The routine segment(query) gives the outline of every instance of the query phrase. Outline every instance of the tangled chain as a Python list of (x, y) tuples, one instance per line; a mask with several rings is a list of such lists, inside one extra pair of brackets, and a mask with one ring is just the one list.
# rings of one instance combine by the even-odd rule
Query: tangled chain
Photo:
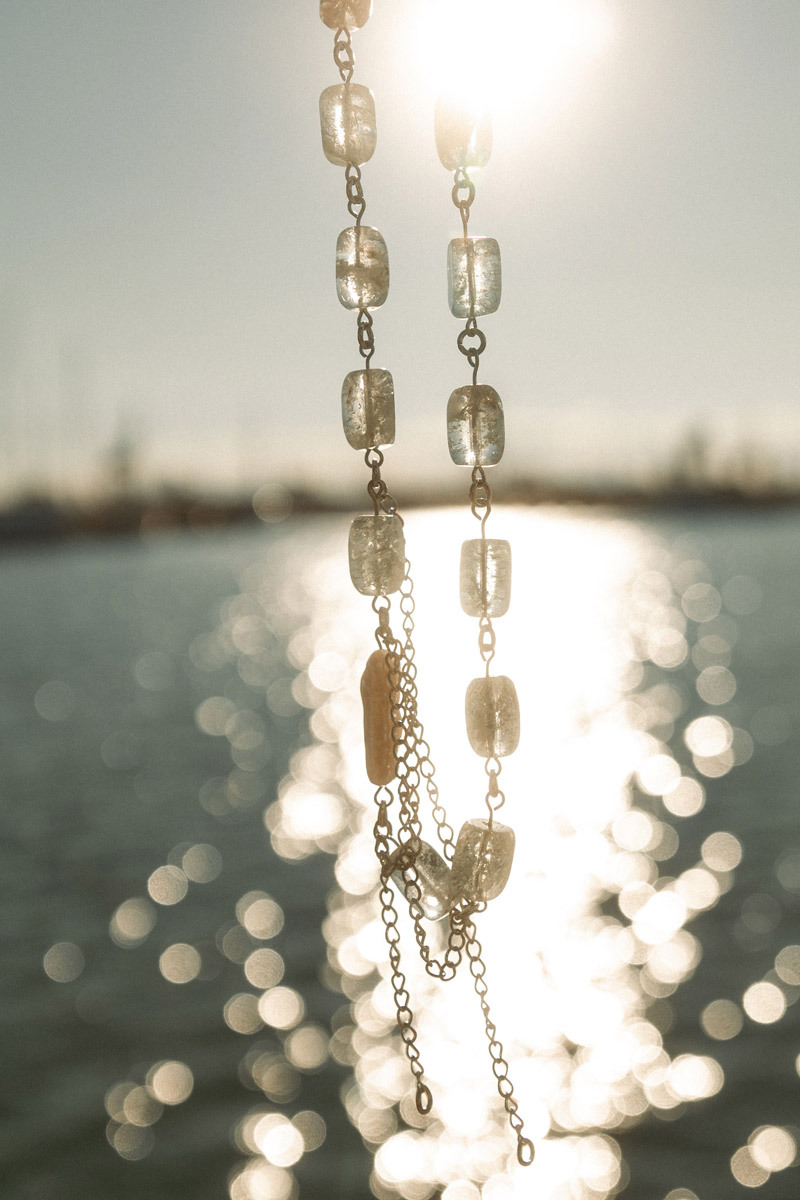
[[(444, 856), (451, 863), (455, 853), (454, 831), (440, 802), (434, 767), (418, 710), (417, 671), (413, 641), (415, 604), (410, 564), (406, 559), (399, 606), (402, 616), (403, 640), (392, 632), (390, 621), (391, 601), (385, 597), (376, 598), (372, 605), (380, 620), (374, 636), (386, 659), (399, 808), (399, 824), (396, 840), (388, 810), (394, 798), (388, 786), (382, 785), (374, 794), (379, 813), (374, 826), (375, 848), (381, 868), (379, 899), (389, 957), (398, 1028), (416, 1085), (415, 1103), (419, 1113), (426, 1115), (432, 1110), (432, 1094), (425, 1081), (406, 977), (401, 968), (398, 914), (390, 876), (399, 872), (417, 943), (427, 973), (444, 982), (453, 979), (466, 956), (480, 1003), (496, 1085), (517, 1140), (517, 1157), (520, 1165), (529, 1165), (534, 1159), (534, 1145), (525, 1135), (508, 1067), (487, 998), (486, 968), (473, 917), (486, 908), (485, 902), (456, 902), (450, 909), (447, 947), (442, 960), (433, 957), (423, 921), (422, 891), (415, 861), (421, 847), (421, 825), (419, 813), (419, 791), (424, 780)], [(496, 770), (490, 770), (490, 790), (502, 797), (496, 783)]]

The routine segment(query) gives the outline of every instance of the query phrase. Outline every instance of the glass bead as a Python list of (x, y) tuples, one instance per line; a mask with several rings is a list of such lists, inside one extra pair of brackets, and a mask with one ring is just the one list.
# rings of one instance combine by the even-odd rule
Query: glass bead
[(390, 372), (380, 369), (371, 368), (351, 372), (345, 378), (342, 391), (342, 414), (344, 431), (348, 442), (354, 449), (361, 450), (393, 444), (395, 439), (395, 410), (393, 381)]
[(435, 136), (438, 155), (443, 166), (451, 172), (459, 168), (482, 167), (488, 163), (492, 150), (492, 125), (489, 110), (477, 102), (443, 95), (437, 102), (435, 112)]
[(397, 591), (401, 586), (405, 569), (405, 545), (402, 522), (398, 516), (381, 513), (358, 516), (351, 524), (349, 539), (349, 565), (352, 582), (359, 592), (366, 595), (387, 595)]
[(477, 678), (469, 683), (466, 694), (466, 721), (468, 738), (474, 751), (482, 757), (502, 757), (512, 754), (517, 748), (520, 738), (520, 714), (516, 689), (511, 679), (505, 676)]
[(389, 268), (387, 247), (384, 239), (378, 230), (367, 226), (355, 226), (343, 230), (338, 237), (336, 251), (336, 282), (339, 299), (343, 306), (349, 309), (363, 309), (379, 307), (387, 299), (389, 284)]
[(332, 29), (337, 30), (341, 28), (350, 31), (363, 27), (371, 15), (372, 5), (372, 0), (320, 0), (320, 16), (325, 25)]
[(366, 769), (370, 782), (376, 785), (385, 785), (395, 778), (397, 761), (394, 754), (393, 723), (391, 712), (392, 702), (392, 682), (390, 678), (390, 660), (386, 651), (376, 649), (368, 659), (361, 680), (360, 686), (363, 708)]
[(498, 394), (490, 385), (474, 384), (460, 387), (451, 394), (447, 410), (448, 442), (450, 454), (454, 464), (470, 466), (491, 466), (499, 462), (503, 455), (505, 438), (503, 406)]
[(477, 317), (495, 312), (499, 308), (501, 296), (501, 263), (499, 245), (493, 237), (469, 237), (450, 240), (448, 251), (448, 299), (452, 314), (458, 318)]
[(454, 898), (462, 898), (469, 902), (489, 901), (500, 894), (506, 885), (511, 871), (515, 845), (515, 834), (511, 828), (496, 821), (490, 825), (488, 819), (478, 818), (466, 822), (462, 827), (457, 841), (452, 870), (452, 885)]
[(460, 600), (463, 611), (471, 617), (501, 617), (507, 612), (510, 601), (511, 575), (511, 544), (503, 539), (487, 539), (466, 540), (462, 546), (460, 568)]
[(361, 164), (371, 159), (376, 146), (377, 134), (374, 99), (369, 88), (360, 84), (344, 83), (327, 87), (321, 94), (319, 105), (323, 150), (327, 159), (336, 165)]
[(419, 850), (415, 858), (409, 845), (400, 846), (390, 858), (388, 866), (389, 872), (399, 891), (408, 899), (413, 898), (406, 893), (410, 888), (410, 881), (406, 882), (403, 871), (413, 863), (416, 870), (418, 887), (420, 894), (417, 899), (425, 917), (431, 920), (439, 920), (448, 914), (452, 900), (452, 877), (450, 868), (437, 850), (424, 841), (420, 841)]

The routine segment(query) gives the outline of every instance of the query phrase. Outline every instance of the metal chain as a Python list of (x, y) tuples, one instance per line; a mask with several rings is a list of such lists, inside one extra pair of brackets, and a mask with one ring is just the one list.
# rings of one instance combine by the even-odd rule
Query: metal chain
[(366, 202), (363, 191), (361, 171), (359, 166), (349, 162), (345, 169), (347, 204), (348, 211), (355, 221), (356, 226), (360, 226), (366, 206)]
[(483, 466), (475, 466), (472, 471), (469, 495), (472, 514), (481, 522), (481, 537), (485, 538), (485, 525), (492, 508), (492, 493)]
[[(486, 337), (482, 330), (478, 327), (476, 318), (472, 316), (467, 319), (465, 327), (459, 334), (457, 340), (458, 349), (467, 359), (473, 370), (473, 385), (477, 384), (477, 378), (480, 358), (486, 347)], [(470, 345), (467, 344), (469, 339), (476, 339), (475, 343)]]
[(454, 174), (454, 184), (452, 190), (452, 199), (454, 204), (459, 211), (462, 219), (463, 233), (465, 239), (468, 235), (468, 225), (471, 207), (475, 199), (476, 191), (474, 183), (465, 168), (457, 168)]
[[(461, 930), (451, 922), (446, 953), (441, 961), (433, 957), (428, 942), (421, 903), (422, 891), (415, 863), (421, 844), (421, 824), (419, 816), (419, 789), (423, 776), (420, 768), (423, 760), (428, 764), (424, 776), (430, 797), (435, 771), (418, 713), (415, 656), (413, 643), (414, 621), (414, 602), (410, 563), (406, 560), (400, 603), (405, 639), (402, 644), (391, 631), (387, 609), (381, 608), (376, 640), (386, 653), (391, 706), (392, 728), (400, 804), (399, 855), (392, 864), (380, 854), (383, 882), (399, 870), (415, 933), (415, 937), (427, 973), (445, 981), (453, 978), (462, 959), (464, 940)], [(451, 861), (455, 850), (454, 831), (447, 821), (446, 811), (438, 802), (438, 789), (435, 793), (434, 817), (445, 854)]]
[[(389, 810), (395, 799), (391, 787), (382, 784), (375, 791), (377, 814), (373, 830), (376, 856), (380, 865), (379, 898), (399, 1032), (415, 1083), (415, 1104), (422, 1116), (431, 1112), (433, 1099), (424, 1077), (407, 979), (402, 969), (397, 908), (391, 878), (400, 884), (407, 902), (418, 948), (427, 973), (444, 982), (454, 978), (466, 955), (481, 1004), (494, 1073), (517, 1141), (517, 1158), (524, 1166), (533, 1160), (533, 1144), (524, 1137), (508, 1070), (486, 998), (485, 968), (473, 918), (486, 907), (484, 902), (457, 901), (451, 906), (446, 950), (440, 960), (432, 955), (422, 907), (423, 891), (416, 864), (421, 848), (420, 791), (424, 783), (445, 860), (452, 864), (456, 851), (455, 834), (440, 799), (430, 748), (419, 716), (416, 654), (413, 640), (415, 603), (410, 564), (406, 558), (398, 608), (402, 615), (402, 636), (396, 636), (391, 627), (391, 600), (385, 595), (373, 597), (372, 607), (379, 619), (375, 637), (386, 658), (399, 823), (395, 837)], [(378, 447), (367, 448), (364, 460), (371, 473), (367, 488), (376, 513), (402, 518), (381, 474), (385, 456)], [(487, 339), (472, 316), (458, 337), (458, 348), (472, 367), (474, 386)], [(347, 208), (357, 228), (361, 226), (366, 207), (360, 165), (348, 163), (345, 169)], [(468, 236), (469, 213), (475, 198), (475, 185), (464, 168), (455, 171), (452, 197), (461, 217), (464, 238)], [(481, 521), (481, 537), (491, 508), (491, 492), (482, 467), (473, 469), (470, 501), (473, 513)], [(342, 27), (335, 32), (333, 58), (345, 86), (352, 81), (355, 62), (350, 32)], [(373, 319), (368, 309), (358, 310), (357, 327), (358, 349), (368, 372), (375, 350)], [(486, 759), (485, 769), (488, 779), (489, 824), (506, 799), (497, 782), (501, 767), (498, 759)], [(488, 673), (495, 649), (495, 634), (488, 616), (480, 624), (479, 647)]]
[(365, 360), (365, 365), (368, 370), (374, 353), (375, 347), (372, 316), (367, 309), (359, 309), (357, 321), (357, 335), (359, 352)]
[(470, 918), (465, 924), (466, 952), (469, 962), (475, 990), (479, 998), (484, 1020), (493, 1073), (496, 1079), (498, 1092), (502, 1099), (512, 1128), (517, 1138), (517, 1157), (520, 1165), (527, 1166), (533, 1162), (535, 1151), (533, 1143), (523, 1135), (524, 1123), (518, 1112), (518, 1103), (514, 1095), (514, 1089), (509, 1076), (509, 1070), (502, 1044), (497, 1037), (497, 1029), (492, 1017), (487, 997), (488, 989), (485, 979), (486, 966), (483, 960), (481, 943), (478, 941), (474, 922)]
[(365, 452), (365, 463), (371, 470), (371, 477), (367, 484), (367, 491), (373, 502), (375, 515), (382, 513), (390, 516), (396, 515), (401, 522), (402, 519), (397, 511), (397, 503), (389, 492), (387, 485), (382, 477), (380, 469), (384, 461), (384, 456), (380, 449), (373, 447)]
[(350, 84), (354, 70), (355, 62), (350, 33), (346, 28), (341, 28), (336, 31), (334, 38), (333, 58), (344, 84)]

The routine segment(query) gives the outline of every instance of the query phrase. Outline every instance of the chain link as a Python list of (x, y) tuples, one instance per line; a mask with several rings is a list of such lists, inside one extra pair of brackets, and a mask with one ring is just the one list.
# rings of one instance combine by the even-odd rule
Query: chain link
[(465, 168), (457, 168), (454, 174), (454, 184), (452, 190), (452, 199), (461, 216), (464, 238), (468, 237), (468, 225), (471, 207), (475, 199), (476, 190), (475, 185)]
[[(467, 359), (473, 371), (473, 387), (477, 382), (477, 378), (481, 355), (486, 350), (486, 336), (478, 326), (476, 317), (472, 316), (467, 319), (464, 329), (459, 334), (457, 340), (458, 349)], [(475, 339), (474, 343), (468, 344), (471, 339)]]
[(472, 515), (481, 522), (481, 536), (485, 539), (485, 526), (492, 509), (492, 492), (484, 468), (476, 465), (472, 470), (469, 496)]
[(336, 31), (334, 38), (333, 58), (344, 84), (350, 84), (354, 70), (355, 62), (350, 33), (347, 29), (341, 28)]
[(366, 206), (366, 202), (363, 191), (361, 171), (359, 166), (349, 162), (345, 169), (345, 173), (347, 204), (348, 211), (356, 222), (356, 226), (360, 226)]
[(368, 370), (375, 350), (375, 346), (373, 326), (373, 318), (367, 309), (359, 309), (357, 321), (357, 337), (360, 355), (365, 359), (365, 365)]
[(367, 484), (367, 491), (373, 502), (375, 515), (382, 513), (389, 515), (395, 515), (402, 521), (397, 510), (396, 502), (389, 492), (387, 485), (381, 474), (381, 467), (384, 461), (383, 453), (379, 449), (372, 447), (365, 452), (365, 463), (371, 470), (371, 477)]

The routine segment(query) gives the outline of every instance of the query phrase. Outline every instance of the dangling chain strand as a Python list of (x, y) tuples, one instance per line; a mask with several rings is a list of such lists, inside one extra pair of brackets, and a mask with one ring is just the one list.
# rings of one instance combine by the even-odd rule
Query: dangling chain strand
[[(454, 146), (445, 120), (441, 140), (437, 129), (438, 149), (444, 165), (452, 165), (451, 155), (456, 158), (452, 199), (461, 216), (463, 240), (462, 246), (451, 242), (449, 262), (452, 312), (458, 316), (466, 299), (467, 320), (457, 339), (457, 347), (472, 368), (472, 390), (469, 395), (470, 417), (468, 422), (472, 469), (469, 497), (471, 513), (480, 522), (478, 651), (485, 668), (484, 682), (487, 689), (491, 687), (490, 669), (496, 653), (496, 636), (492, 621), (488, 563), (492, 548), (487, 538), (486, 527), (492, 508), (492, 494), (484, 466), (495, 464), (502, 453), (502, 433), (494, 452), (475, 435), (476, 413), (487, 414), (477, 390), (479, 365), (487, 344), (485, 335), (478, 325), (478, 316), (494, 311), (499, 306), (500, 250), (496, 250), (496, 296), (480, 296), (481, 272), (478, 257), (482, 240), (490, 256), (489, 240), (469, 238), (469, 221), (476, 194), (475, 186), (469, 175), (469, 165), (482, 166), (489, 156), (473, 158), (480, 145), (479, 121), (475, 122), (471, 134)], [(474, 922), (470, 919), (466, 926), (466, 951), (484, 1016), (493, 1070), (512, 1127), (517, 1137), (517, 1157), (521, 1165), (529, 1165), (534, 1159), (534, 1145), (523, 1135), (523, 1123), (508, 1074), (508, 1067), (490, 1015), (481, 946), (477, 938)], [(510, 751), (497, 745), (493, 753), (485, 752), (484, 768), (488, 785), (484, 801), (488, 810), (487, 835), (490, 839), (495, 831), (495, 814), (507, 801), (498, 781), (502, 766), (499, 755)], [(465, 297), (457, 296), (455, 282), (459, 252), (466, 278)], [(495, 415), (502, 412), (502, 405), (497, 397)]]

